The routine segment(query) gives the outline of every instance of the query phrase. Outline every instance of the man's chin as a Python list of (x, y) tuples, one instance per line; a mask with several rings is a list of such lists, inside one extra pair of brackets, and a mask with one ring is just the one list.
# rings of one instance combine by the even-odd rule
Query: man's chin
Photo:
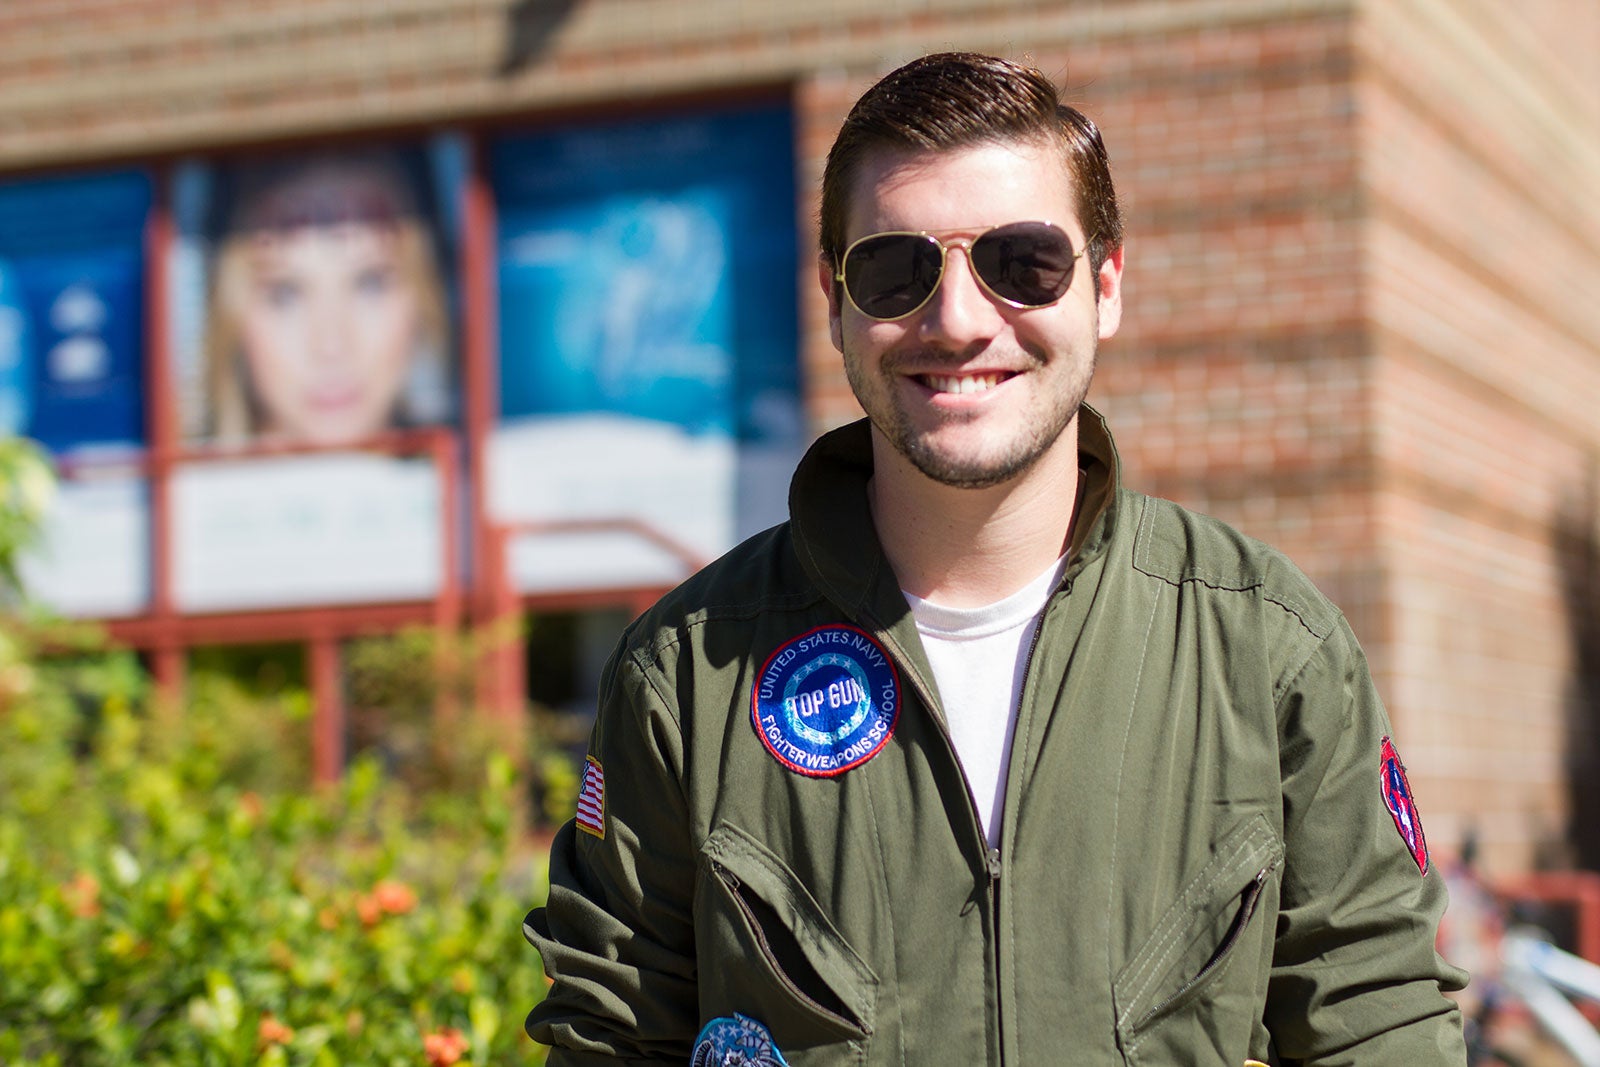
[(933, 449), (918, 444), (903, 453), (921, 474), (946, 487), (965, 489), (985, 489), (1006, 483), (1026, 472), (1038, 459), (1037, 455), (1006, 457), (974, 456)]

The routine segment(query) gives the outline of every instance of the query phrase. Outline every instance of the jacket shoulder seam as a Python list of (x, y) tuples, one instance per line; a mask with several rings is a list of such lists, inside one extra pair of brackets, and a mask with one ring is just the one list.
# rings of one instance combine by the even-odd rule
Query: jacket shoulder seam
[(658, 670), (652, 669), (653, 665), (641, 656), (643, 649), (633, 649), (629, 655), (629, 659), (643, 682), (650, 690), (663, 709), (671, 719), (681, 738), (682, 732), (682, 724), (680, 710), (675, 702), (657, 681)]
[[(1219, 592), (1245, 593), (1255, 591), (1264, 600), (1272, 603), (1291, 616), (1313, 637), (1323, 641), (1334, 628), (1332, 621), (1322, 621), (1331, 612), (1338, 613), (1324, 598), (1312, 602), (1289, 591), (1271, 586), (1262, 573), (1228, 573), (1205, 567), (1189, 554), (1181, 573), (1174, 573), (1174, 568), (1163, 568), (1152, 556), (1156, 522), (1160, 512), (1179, 513), (1179, 505), (1169, 501), (1140, 494), (1141, 514), (1136, 528), (1133, 566), (1142, 573), (1176, 587), (1188, 584), (1198, 584)], [(1229, 529), (1230, 535), (1279, 557), (1281, 552)], [(1203, 527), (1222, 526), (1217, 521), (1203, 518)], [(1322, 607), (1322, 611), (1313, 611), (1312, 607)]]
[(1307, 673), (1313, 660), (1328, 644), (1337, 628), (1332, 628), (1328, 634), (1322, 635), (1307, 650), (1305, 655), (1294, 670), (1285, 672), (1280, 681), (1274, 684), (1274, 710), (1281, 713), (1283, 701), (1294, 688), (1297, 682)]

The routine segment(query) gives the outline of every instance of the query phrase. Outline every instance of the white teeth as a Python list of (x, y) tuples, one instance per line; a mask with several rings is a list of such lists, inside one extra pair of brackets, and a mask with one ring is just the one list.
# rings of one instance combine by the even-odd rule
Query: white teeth
[(982, 392), (994, 388), (1004, 379), (1000, 373), (979, 375), (959, 376), (928, 375), (924, 378), (928, 386), (936, 392), (962, 394)]

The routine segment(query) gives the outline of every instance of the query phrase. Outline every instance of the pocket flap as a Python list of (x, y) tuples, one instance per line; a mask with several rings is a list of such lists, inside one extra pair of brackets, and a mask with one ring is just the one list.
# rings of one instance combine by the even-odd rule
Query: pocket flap
[(1283, 847), (1263, 815), (1258, 814), (1228, 833), (1217, 846), (1211, 860), (1186, 883), (1136, 954), (1112, 984), (1119, 1033), (1127, 1035), (1217, 971), (1250, 918), (1266, 876), (1282, 857)]
[[(724, 823), (713, 831), (702, 850), (706, 878), (732, 901), (745, 932), (771, 976), (803, 1014), (846, 1036), (863, 1037), (872, 1033), (878, 978), (842, 936), (798, 878), (769, 849), (737, 827)], [(769, 1022), (776, 1035), (781, 1026), (775, 1018)], [(714, 963), (702, 959), (701, 970)]]

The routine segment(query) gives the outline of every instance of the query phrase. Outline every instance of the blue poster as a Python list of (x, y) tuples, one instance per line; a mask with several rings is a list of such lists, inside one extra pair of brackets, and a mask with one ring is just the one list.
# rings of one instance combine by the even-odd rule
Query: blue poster
[(491, 148), (491, 173), (499, 215), (498, 240), (501, 412), (505, 418), (603, 412), (672, 424), (692, 433), (726, 434), (744, 441), (787, 440), (800, 435), (796, 332), (796, 279), (792, 121), (786, 106), (546, 131), (504, 139)]
[(747, 535), (783, 519), (789, 474), (806, 441), (799, 389), (793, 124), (785, 106), (533, 131), (491, 143), (488, 163), (497, 209), (500, 420), (490, 440), (488, 507), (494, 521), (552, 526), (567, 532), (526, 536), (514, 546), (509, 567), (521, 591), (661, 586), (675, 581)]
[(144, 439), (142, 391), (143, 305), (143, 231), (151, 200), (150, 180), (140, 171), (0, 183), (0, 433), (26, 434), (59, 453), (87, 447), (137, 447)]
[(502, 410), (510, 415), (608, 411), (668, 422), (696, 431), (734, 432), (734, 330), (724, 237), (727, 227), (727, 200), (714, 188), (697, 188), (654, 197), (614, 197), (542, 211), (541, 225), (507, 244), (501, 259), (502, 283), (515, 293), (502, 307), (503, 338), (520, 340), (514, 351), (539, 357), (507, 360), (502, 382)]

